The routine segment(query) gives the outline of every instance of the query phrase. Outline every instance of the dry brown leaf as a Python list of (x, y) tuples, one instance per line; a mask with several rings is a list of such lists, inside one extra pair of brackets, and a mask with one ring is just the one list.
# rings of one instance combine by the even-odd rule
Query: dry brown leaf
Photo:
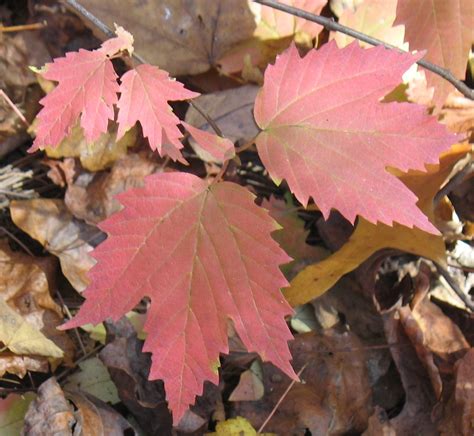
[(288, 279), (291, 279), (299, 270), (308, 265), (315, 262), (320, 261), (329, 255), (329, 251), (319, 246), (310, 245), (306, 243), (309, 231), (304, 228), (304, 221), (297, 216), (297, 209), (290, 204), (286, 204), (284, 200), (278, 199), (272, 196), (269, 200), (264, 199), (261, 206), (269, 210), (270, 214), (282, 228), (272, 233), (272, 236), (293, 260), (293, 261), (280, 267)]
[(11, 202), (10, 209), (12, 219), (17, 226), (37, 240), (52, 254), (58, 256), (63, 273), (75, 289), (79, 292), (83, 291), (88, 285), (87, 273), (94, 264), (94, 260), (88, 253), (94, 248), (90, 244), (96, 239), (101, 237), (101, 232), (95, 228), (73, 218), (72, 214), (67, 210), (66, 206), (62, 200), (44, 199), (32, 199), (34, 200), (16, 201)]
[(466, 436), (471, 435), (474, 431), (474, 391), (473, 387), (474, 375), (474, 348), (471, 348), (462, 359), (458, 361), (456, 369), (456, 375), (455, 398), (456, 405), (459, 412), (460, 424), (459, 428), (461, 429), (462, 435)]
[[(215, 121), (225, 137), (231, 140), (232, 142), (249, 140), (256, 136), (259, 130), (255, 123), (253, 116), (253, 109), (256, 95), (260, 87), (252, 85), (244, 86), (201, 96), (194, 100), (197, 106), (206, 112)], [(202, 116), (191, 106), (186, 114), (185, 121), (193, 126), (209, 132), (214, 133), (212, 128)]]
[(61, 436), (71, 435), (75, 421), (73, 412), (73, 408), (67, 401), (61, 388), (55, 378), (50, 378), (39, 387), (36, 399), (31, 403), (25, 416), (25, 421), (22, 434), (30, 436), (38, 436), (50, 434)]
[(468, 133), (474, 131), (474, 101), (463, 96), (457, 91), (449, 94), (441, 112), (442, 120), (447, 126), (450, 131), (457, 133)]
[(68, 401), (74, 405), (74, 409), (75, 427), (81, 429), (81, 435), (98, 435), (103, 436), (128, 434), (132, 429), (130, 425), (123, 416), (105, 403), (89, 394), (80, 391), (70, 392), (66, 391), (65, 394)]
[(172, 426), (171, 416), (168, 410), (165, 400), (165, 393), (162, 381), (149, 381), (147, 377), (151, 362), (150, 354), (141, 352), (143, 342), (138, 340), (135, 329), (127, 319), (123, 318), (119, 322), (109, 325), (108, 338), (111, 342), (101, 351), (99, 357), (107, 368), (113, 381), (117, 388), (120, 399), (142, 427), (147, 429), (152, 434), (167, 435)]
[(80, 391), (64, 392), (53, 376), (39, 387), (37, 398), (31, 403), (25, 416), (25, 421), (22, 434), (30, 436), (55, 435), (95, 435), (102, 436), (126, 434), (131, 428), (127, 421), (117, 412), (105, 403), (90, 395)]
[(82, 0), (83, 5), (111, 27), (115, 21), (135, 36), (135, 50), (149, 62), (169, 72), (172, 76), (205, 72), (217, 62), (224, 54), (238, 43), (251, 37), (255, 27), (255, 22), (247, 0), (164, 0), (158, 2), (151, 0), (141, 0), (139, 6), (133, 0)]
[(65, 197), (65, 203), (74, 216), (87, 222), (93, 224), (98, 223), (111, 215), (121, 209), (120, 202), (114, 198), (117, 194), (133, 187), (142, 186), (145, 176), (149, 175), (156, 171), (158, 167), (157, 163), (144, 155), (136, 154), (130, 154), (119, 160), (115, 163), (110, 172), (91, 174), (85, 173), (77, 178), (74, 183), (69, 184)]
[[(305, 382), (295, 384), (277, 409), (275, 414), (265, 427), (266, 431), (282, 434), (304, 434), (307, 428), (314, 435), (356, 433), (366, 429), (371, 410), (371, 392), (366, 364), (366, 355), (357, 336), (350, 332), (341, 333), (331, 329), (325, 331), (323, 335), (311, 333), (297, 335), (294, 341), (290, 343), (294, 368), (298, 369), (308, 364), (301, 377)], [(290, 383), (290, 379), (270, 364), (263, 364), (265, 395), (260, 401), (244, 402), (236, 402), (232, 412), (233, 416), (242, 416), (249, 420), (255, 428), (259, 428)]]
[[(67, 334), (55, 328), (63, 322), (63, 316), (60, 308), (51, 297), (49, 287), (48, 274), (51, 269), (48, 259), (37, 260), (24, 254), (11, 252), (6, 244), (0, 244), (0, 297), (3, 311), (8, 310), (8, 325), (3, 325), (2, 331), (5, 336), (8, 330), (8, 326), (15, 322), (14, 333), (9, 342), (4, 344), (17, 355), (7, 352), (0, 353), (0, 373), (9, 372), (23, 377), (27, 370), (40, 371), (45, 372), (48, 367), (48, 359), (40, 356), (61, 358), (69, 366), (72, 362), (74, 351), (74, 346)], [(19, 340), (21, 329), (26, 329), (27, 341)], [(47, 341), (43, 347), (43, 341)], [(55, 353), (55, 349), (61, 353)]]
[(376, 406), (374, 413), (369, 419), (368, 429), (361, 436), (397, 436), (396, 432), (391, 424), (387, 415), (386, 411), (378, 406)]
[(260, 400), (264, 394), (264, 388), (262, 380), (262, 370), (261, 363), (257, 360), (255, 360), (249, 369), (244, 371), (240, 376), (240, 379), (238, 384), (229, 397), (229, 401), (253, 401)]
[(396, 311), (392, 311), (383, 316), (384, 322), (384, 327), (387, 343), (394, 344), (389, 348), (401, 379), (405, 393), (405, 402), (401, 411), (396, 417), (391, 419), (390, 423), (394, 430), (396, 435), (433, 435), (437, 434), (435, 425), (432, 421), (432, 410), (436, 400), (430, 381), (423, 366), (406, 336), (402, 327)]

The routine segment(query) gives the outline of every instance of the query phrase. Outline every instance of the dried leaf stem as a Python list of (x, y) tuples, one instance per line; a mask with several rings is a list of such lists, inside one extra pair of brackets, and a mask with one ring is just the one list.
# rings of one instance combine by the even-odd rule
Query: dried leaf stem
[[(329, 30), (340, 32), (367, 43), (374, 46), (382, 45), (387, 48), (396, 50), (401, 52), (405, 51), (383, 41), (369, 36), (363, 33), (338, 23), (333, 19), (314, 14), (292, 6), (286, 5), (274, 0), (252, 0), (256, 3), (276, 9), (295, 16), (321, 25)], [(430, 62), (421, 59), (416, 63), (420, 66), (438, 75), (449, 82), (467, 98), (474, 100), (474, 90), (469, 87), (464, 83), (456, 78), (451, 71)]]

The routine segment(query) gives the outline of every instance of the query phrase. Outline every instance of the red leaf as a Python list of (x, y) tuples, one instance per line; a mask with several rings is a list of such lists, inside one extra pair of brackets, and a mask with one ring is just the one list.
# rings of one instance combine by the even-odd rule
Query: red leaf
[(86, 300), (76, 317), (64, 326), (69, 329), (86, 323), (97, 323), (109, 317), (118, 319), (131, 309), (145, 296), (152, 298), (144, 329), (149, 333), (143, 350), (154, 353), (150, 379), (164, 379), (170, 407), (177, 423), (197, 395), (201, 394), (204, 380), (218, 381), (217, 372), (219, 353), (228, 353), (227, 320), (232, 320), (239, 335), (249, 351), (258, 352), (264, 360), (270, 361), (292, 377), (296, 377), (291, 366), (287, 342), (292, 337), (283, 318), (292, 312), (279, 290), (288, 284), (277, 266), (290, 260), (269, 234), (278, 227), (265, 210), (255, 205), (253, 195), (246, 189), (228, 182), (211, 185), (191, 174), (179, 173), (164, 173), (148, 176), (144, 188), (133, 189), (117, 196), (125, 208), (99, 225), (110, 237), (92, 252), (98, 263), (90, 272), (91, 286), (85, 291)]
[(183, 100), (193, 98), (200, 94), (187, 90), (180, 82), (170, 79), (167, 72), (148, 64), (142, 64), (124, 74), (121, 79), (118, 121), (119, 126), (118, 133), (118, 140), (138, 121), (142, 126), (144, 136), (148, 137), (151, 150), (157, 150), (161, 156), (165, 153), (162, 147), (163, 131), (169, 140), (178, 151), (183, 147), (179, 140), (183, 136), (177, 126), (180, 121), (174, 114), (167, 102), (171, 100)]
[(36, 139), (29, 151), (31, 152), (47, 146), (56, 147), (69, 132), (80, 117), (80, 122), (87, 140), (92, 142), (98, 138), (100, 134), (106, 131), (109, 119), (114, 119), (113, 105), (117, 102), (117, 94), (119, 87), (116, 81), (116, 75), (111, 62), (103, 50), (88, 51), (82, 49), (77, 52), (67, 53), (65, 57), (56, 59), (46, 65), (46, 71), (42, 74), (46, 79), (57, 81), (59, 85), (39, 102), (44, 106), (38, 115), (39, 120)]
[(318, 50), (313, 50), (302, 59), (294, 46), (278, 58), (275, 65), (267, 67), (263, 88), (255, 100), (255, 118), (262, 131), (256, 139), (258, 152), (271, 177), (277, 181), (285, 178), (298, 200), (305, 205), (311, 196), (326, 218), (332, 208), (338, 209), (352, 223), (358, 214), (374, 223), (378, 221), (390, 225), (395, 221), (410, 227), (416, 226), (431, 233), (439, 233), (416, 205), (417, 197), (385, 169), (390, 166), (403, 170), (414, 169), (424, 170), (424, 163), (437, 163), (439, 154), (455, 141), (455, 136), (448, 134), (444, 126), (437, 123), (436, 119), (425, 114), (424, 107), (406, 103), (379, 103), (380, 99), (398, 84), (404, 71), (420, 57), (379, 47), (363, 50), (356, 42), (339, 50), (333, 40)]
[(235, 155), (235, 151), (234, 144), (229, 139), (223, 138), (211, 133), (204, 131), (182, 121), (181, 123), (199, 145), (195, 148), (197, 153), (203, 161), (221, 163), (227, 160), (232, 159)]
[[(470, 48), (474, 40), (474, 8), (472, 0), (398, 0), (396, 24), (405, 24), (405, 39), (409, 42), (410, 50), (427, 50), (425, 58), (429, 61), (448, 69), (459, 79), (464, 80)], [(455, 89), (448, 81), (433, 73), (426, 70), (427, 81), (430, 86), (435, 86), (435, 94), (434, 99), (437, 104), (442, 105), (450, 91)]]

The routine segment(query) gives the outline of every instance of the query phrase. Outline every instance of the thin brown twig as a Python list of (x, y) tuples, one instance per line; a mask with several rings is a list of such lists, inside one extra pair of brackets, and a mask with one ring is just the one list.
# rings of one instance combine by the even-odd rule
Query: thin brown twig
[(67, 376), (76, 369), (76, 368), (79, 364), (80, 363), (92, 356), (104, 347), (104, 346), (105, 345), (101, 344), (96, 347), (87, 353), (82, 356), (74, 362), (72, 367), (67, 368), (59, 374), (56, 377), (56, 378), (60, 384), (61, 380)]
[(256, 137), (256, 136), (254, 137), (242, 145), (238, 147), (236, 147), (235, 152), (237, 154), (238, 154), (248, 149), (255, 143)]
[[(294, 379), (293, 379), (276, 404), (268, 416), (262, 424), (258, 430), (257, 433), (261, 433), (267, 424), (273, 416), (280, 405), (289, 392), (293, 386), (298, 380)], [(308, 362), (303, 365), (303, 366), (298, 372), (297, 374), (298, 378), (299, 378), (308, 365)]]
[[(56, 293), (61, 303), (61, 305), (69, 320), (73, 318), (71, 313), (70, 313), (69, 309), (64, 302), (64, 301), (61, 294), (60, 294), (59, 290), (56, 290)], [(79, 333), (78, 328), (74, 328), (73, 330), (75, 334), (81, 349), (83, 356), (87, 354), (87, 352), (81, 338)]]
[(13, 234), (4, 227), (2, 226), (0, 229), (2, 231), (9, 237), (19, 245), (26, 253), (32, 257), (34, 257), (33, 253), (32, 253), (26, 245), (22, 242)]
[[(378, 39), (372, 37), (336, 22), (332, 19), (311, 13), (295, 7), (280, 3), (274, 0), (252, 0), (256, 3), (276, 9), (281, 11), (319, 24), (329, 30), (340, 32), (367, 43), (374, 46), (382, 45), (384, 47), (406, 53), (404, 50)], [(415, 63), (448, 81), (466, 97), (474, 101), (474, 90), (469, 87), (464, 83), (456, 78), (451, 71), (425, 60), (421, 59)]]
[(466, 177), (474, 171), (474, 162), (470, 161), (440, 189), (440, 191), (435, 195), (433, 203), (435, 205), (439, 204), (440, 201), (460, 184), (461, 184)]
[(0, 33), (18, 32), (23, 31), (39, 30), (47, 26), (47, 23), (44, 21), (40, 23), (34, 23), (21, 25), (9, 26), (4, 26), (0, 25)]
[(3, 90), (0, 90), (0, 94), (5, 100), (15, 113), (28, 128), (30, 125), (24, 116), (18, 108)]

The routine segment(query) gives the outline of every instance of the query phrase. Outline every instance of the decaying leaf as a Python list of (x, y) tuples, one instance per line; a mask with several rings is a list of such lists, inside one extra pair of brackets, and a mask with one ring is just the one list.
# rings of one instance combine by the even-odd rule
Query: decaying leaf
[(112, 166), (115, 161), (125, 156), (128, 148), (136, 145), (137, 134), (136, 129), (131, 129), (119, 140), (116, 139), (116, 131), (102, 133), (99, 138), (91, 143), (85, 139), (83, 131), (79, 126), (75, 126), (71, 131), (67, 137), (63, 139), (57, 147), (46, 147), (45, 151), (48, 157), (56, 159), (67, 157), (79, 158), (83, 168), (89, 171), (99, 171)]
[(261, 436), (271, 436), (274, 434), (268, 433), (258, 433), (246, 419), (241, 417), (237, 417), (220, 422), (216, 425), (216, 432), (206, 433), (206, 436)]
[(60, 386), (54, 378), (51, 378), (46, 381), (38, 388), (37, 397), (30, 404), (27, 412), (25, 416), (25, 421), (22, 434), (29, 435), (56, 434), (61, 435), (71, 434), (71, 430), (74, 424), (73, 407), (68, 403)]
[(78, 434), (83, 435), (121, 435), (132, 430), (128, 422), (117, 412), (109, 406), (96, 398), (80, 391), (72, 392), (64, 392), (53, 377), (43, 383), (38, 390), (38, 396), (30, 405), (25, 417), (25, 421), (22, 434), (36, 436), (49, 434), (62, 435)]
[(457, 91), (449, 94), (440, 115), (442, 116), (443, 121), (447, 126), (450, 131), (457, 133), (468, 133), (474, 131), (474, 101), (466, 98)]
[(166, 404), (163, 384), (162, 380), (149, 381), (147, 377), (151, 364), (150, 354), (142, 352), (143, 342), (137, 339), (137, 334), (133, 326), (126, 319), (121, 319), (118, 323), (108, 324), (108, 342), (104, 349), (98, 355), (106, 367), (117, 389), (120, 399), (130, 412), (141, 427), (146, 429), (152, 434), (167, 436), (171, 434), (172, 420)]
[[(150, 62), (169, 72), (173, 76), (206, 72), (225, 53), (239, 42), (251, 37), (255, 27), (255, 21), (246, 0), (169, 0), (162, 0), (158, 3), (153, 0), (141, 0), (138, 8), (133, 0), (82, 0), (83, 5), (111, 27), (115, 21), (122, 25), (134, 35), (136, 50)], [(157, 40), (160, 46), (157, 51)]]
[(101, 233), (96, 229), (84, 223), (74, 219), (62, 200), (42, 199), (34, 199), (22, 201), (13, 201), (10, 206), (11, 215), (15, 224), (33, 238), (37, 240), (52, 254), (58, 256), (63, 273), (77, 291), (81, 292), (88, 285), (87, 273), (94, 263), (89, 253), (92, 249), (92, 243), (101, 238)]
[(251, 365), (249, 369), (244, 371), (240, 376), (240, 379), (238, 384), (229, 397), (229, 401), (253, 401), (260, 400), (264, 394), (264, 388), (262, 379), (263, 377), (261, 363), (256, 359)]
[(474, 348), (471, 348), (462, 359), (459, 360), (456, 366), (456, 381), (454, 397), (455, 407), (453, 411), (454, 417), (453, 417), (456, 422), (456, 430), (460, 432), (463, 436), (467, 436), (471, 434), (474, 428), (474, 394), (472, 386), (472, 382), (474, 379)]
[[(259, 87), (252, 85), (247, 85), (241, 87), (200, 96), (195, 99), (195, 104), (209, 115), (216, 123), (225, 137), (233, 142), (250, 140), (258, 134), (258, 128), (255, 123), (252, 112), (255, 100)], [(197, 110), (190, 106), (186, 114), (185, 121), (193, 126), (209, 132), (213, 132), (212, 128)]]
[(279, 183), (285, 178), (291, 190), (302, 204), (306, 206), (311, 196), (326, 219), (332, 207), (353, 223), (358, 214), (371, 222), (391, 225), (395, 222), (437, 234), (437, 230), (416, 206), (416, 197), (406, 186), (387, 171), (387, 165), (405, 171), (411, 169), (424, 170), (424, 163), (437, 163), (439, 154), (455, 142), (455, 138), (420, 106), (406, 103), (382, 103), (378, 101), (399, 83), (402, 75), (420, 56), (388, 50), (381, 46), (363, 50), (356, 42), (340, 50), (334, 42), (330, 41), (318, 50), (312, 50), (302, 59), (294, 46), (278, 58), (275, 65), (268, 67), (265, 73), (265, 83), (255, 102), (255, 119), (262, 130), (256, 140), (258, 153), (273, 180)]
[(114, 404), (120, 402), (116, 387), (112, 381), (106, 367), (104, 365), (98, 357), (92, 357), (79, 363), (80, 371), (77, 372), (68, 377), (67, 382), (64, 386), (65, 389), (72, 390), (81, 390), (94, 396), (102, 401)]
[(78, 176), (74, 182), (69, 184), (65, 196), (65, 202), (67, 207), (75, 217), (83, 220), (91, 224), (96, 224), (104, 220), (121, 209), (121, 205), (115, 197), (116, 195), (129, 189), (135, 187), (143, 186), (144, 178), (149, 175), (158, 170), (158, 161), (148, 154), (142, 154), (134, 153), (126, 156), (115, 162), (110, 172), (98, 173), (94, 174), (88, 173), (84, 173)]
[(239, 335), (248, 350), (258, 352), (265, 361), (271, 361), (292, 377), (296, 376), (289, 362), (288, 340), (292, 337), (283, 317), (292, 312), (278, 290), (287, 283), (277, 266), (290, 260), (269, 234), (277, 226), (265, 210), (255, 205), (250, 192), (236, 184), (225, 182), (208, 186), (204, 180), (187, 173), (165, 173), (148, 176), (144, 188), (130, 190), (117, 196), (125, 208), (99, 225), (110, 236), (93, 252), (99, 264), (90, 271), (91, 285), (85, 293), (86, 299), (77, 316), (63, 327), (69, 328), (88, 323), (98, 323), (110, 317), (116, 320), (129, 311), (146, 295), (152, 299), (144, 331), (155, 333), (146, 338), (144, 350), (155, 353), (149, 378), (164, 380), (169, 404), (177, 423), (182, 418), (187, 408), (201, 392), (204, 380), (218, 381), (219, 352), (228, 353), (227, 320), (232, 320)]
[(410, 343), (402, 327), (396, 311), (392, 311), (383, 316), (385, 334), (387, 343), (394, 344), (389, 348), (400, 376), (405, 393), (405, 401), (401, 412), (389, 421), (396, 435), (411, 434), (423, 434), (432, 435), (436, 434), (436, 426), (432, 419), (432, 413), (433, 407), (437, 401), (431, 384), (425, 368), (419, 359), (415, 351), (410, 345)]
[[(301, 376), (303, 383), (295, 383), (264, 429), (277, 434), (304, 434), (307, 429), (314, 435), (355, 433), (365, 430), (371, 411), (371, 389), (369, 383), (366, 361), (367, 357), (360, 341), (353, 332), (338, 332), (334, 329), (327, 329), (323, 334), (311, 333), (296, 335), (295, 340), (290, 343), (295, 369), (307, 365)], [(270, 364), (263, 364), (265, 396), (259, 401), (232, 403), (232, 416), (241, 416), (247, 419), (255, 428), (259, 428), (289, 385), (290, 379)]]
[(50, 294), (47, 275), (40, 265), (47, 266), (45, 262), (41, 263), (30, 256), (11, 252), (5, 244), (0, 244), (0, 282), (1, 332), (2, 336), (0, 340), (8, 351), (4, 349), (0, 356), (0, 374), (7, 372), (23, 377), (27, 370), (46, 372), (49, 361), (58, 362), (60, 358), (70, 365), (74, 352), (74, 347), (68, 336), (55, 329), (63, 320), (63, 315), (59, 307), (53, 300)]
[[(323, 294), (343, 276), (357, 267), (374, 253), (384, 248), (392, 248), (422, 256), (442, 264), (446, 263), (445, 245), (442, 237), (396, 224), (392, 228), (381, 223), (375, 225), (361, 218), (349, 240), (341, 249), (323, 261), (305, 268), (292, 280), (291, 285), (285, 292), (285, 296), (293, 305), (305, 303)], [(456, 144), (452, 149), (441, 156), (439, 165), (428, 165), (427, 172), (411, 171), (399, 177), (419, 197), (418, 206), (434, 222), (433, 203), (433, 198), (447, 178), (456, 162), (469, 152), (470, 148), (468, 144)]]
[(289, 256), (295, 260), (299, 261), (303, 260), (309, 262), (319, 260), (326, 256), (326, 251), (320, 247), (312, 246), (306, 243), (309, 233), (304, 226), (304, 221), (298, 217), (297, 210), (291, 203), (288, 204), (284, 201), (273, 196), (268, 200), (264, 199), (261, 206), (267, 209), (272, 217), (280, 224), (282, 228), (274, 232), (272, 236), (279, 244)]

